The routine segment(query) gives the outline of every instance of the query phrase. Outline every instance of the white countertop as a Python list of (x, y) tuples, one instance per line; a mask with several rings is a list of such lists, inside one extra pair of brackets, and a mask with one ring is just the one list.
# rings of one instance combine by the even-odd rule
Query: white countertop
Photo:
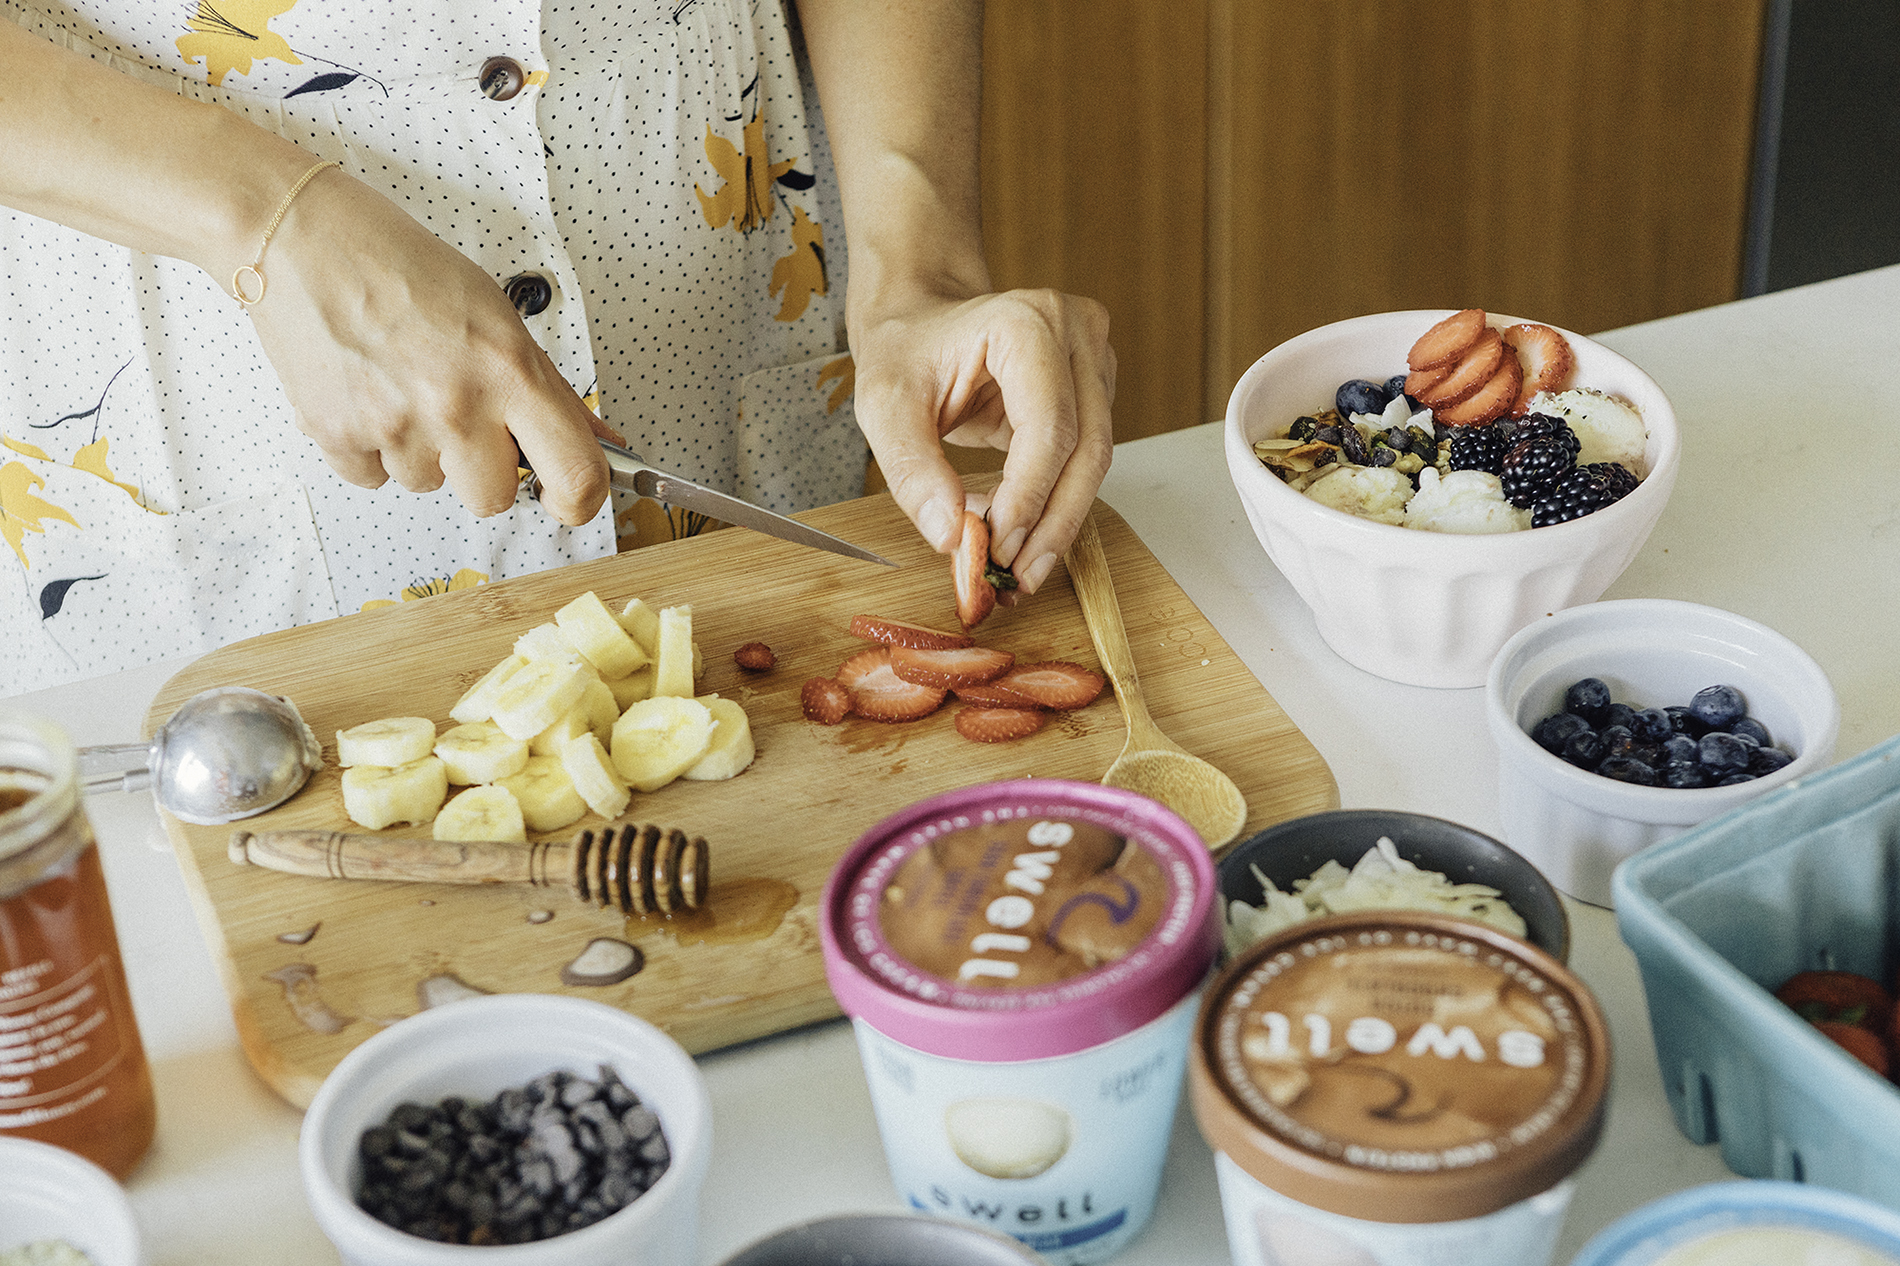
[[(1671, 397), (1684, 433), (1683, 473), (1650, 542), (1606, 597), (1675, 597), (1725, 608), (1768, 624), (1802, 645), (1832, 677), (1843, 708), (1837, 760), (1900, 732), (1900, 660), (1891, 637), (1900, 624), (1900, 332), (1900, 268), (1890, 268), (1613, 332), (1601, 339), (1645, 368)], [(250, 1072), (166, 837), (147, 797), (112, 794), (90, 800), (160, 1104), (157, 1143), (128, 1183), (152, 1266), (333, 1266), (339, 1260), (314, 1223), (301, 1195), (294, 1150), (301, 1117)], [(1102, 491), (1331, 765), (1345, 807), (1397, 808), (1435, 814), (1499, 835), (1495, 756), (1483, 722), (1481, 690), (1438, 691), (1395, 685), (1347, 666), (1320, 642), (1309, 614), (1255, 542), (1226, 474), (1218, 424), (1121, 445)], [(714, 1263), (767, 1232), (823, 1214), (896, 1209), (850, 1031), (836, 1021), (701, 1057), (715, 1108), (715, 1154), (701, 1204), (701, 1261)], [(1714, 1147), (1692, 1146), (1675, 1131), (1662, 1093), (1637, 972), (1608, 911), (1571, 903), (1574, 966), (1604, 1003), (1617, 1047), (1607, 1134), (1581, 1177), (1557, 1259), (1564, 1263), (1593, 1232), (1632, 1208), (1678, 1188), (1731, 1177)], [(1127, 1266), (1211, 1266), (1228, 1261), (1211, 1156), (1183, 1106), (1153, 1222), (1119, 1261)], [(56, 719), (80, 745), (135, 741), (149, 701), (180, 664), (173, 663), (1, 701)]]

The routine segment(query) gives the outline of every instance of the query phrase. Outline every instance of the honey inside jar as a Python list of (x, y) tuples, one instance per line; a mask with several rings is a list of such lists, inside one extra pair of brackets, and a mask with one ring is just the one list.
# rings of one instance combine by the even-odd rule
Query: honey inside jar
[[(64, 777), (9, 763), (0, 766), (0, 1135), (32, 1139), (72, 1150), (123, 1178), (146, 1152), (155, 1133), (155, 1104), (151, 1078), (134, 1017), (97, 847), (67, 766)], [(23, 740), (19, 721), (0, 717), (0, 750), (17, 753)], [(25, 729), (29, 740), (44, 738), (50, 726)]]

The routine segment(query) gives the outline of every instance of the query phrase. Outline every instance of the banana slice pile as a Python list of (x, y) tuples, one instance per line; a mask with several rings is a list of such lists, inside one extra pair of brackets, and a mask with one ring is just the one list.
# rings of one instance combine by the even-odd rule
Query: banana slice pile
[[(430, 823), (437, 840), (526, 840), (527, 833), (561, 830), (591, 811), (611, 821), (624, 814), (633, 791), (654, 792), (676, 779), (716, 780), (734, 777), (749, 766), (755, 753), (748, 716), (735, 700), (693, 693), (702, 665), (689, 603), (655, 609), (636, 597), (617, 616), (590, 590), (517, 639), (511, 653), (474, 684), (450, 710), (451, 728), (440, 733), (426, 716), (377, 719), (336, 733), (345, 809), (352, 821), (368, 829)], [(450, 787), (466, 787), (449, 800)]]

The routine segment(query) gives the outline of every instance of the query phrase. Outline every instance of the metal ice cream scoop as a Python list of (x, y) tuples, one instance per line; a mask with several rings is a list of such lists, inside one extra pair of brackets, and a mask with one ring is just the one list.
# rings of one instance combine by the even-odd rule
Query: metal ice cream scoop
[(290, 799), (322, 765), (321, 745), (290, 700), (246, 687), (229, 686), (210, 689), (190, 698), (162, 725), (149, 743), (92, 746), (79, 749), (80, 787), (86, 792), (141, 790), (150, 786), (163, 808), (184, 821), (205, 825), (222, 824), (262, 813)]

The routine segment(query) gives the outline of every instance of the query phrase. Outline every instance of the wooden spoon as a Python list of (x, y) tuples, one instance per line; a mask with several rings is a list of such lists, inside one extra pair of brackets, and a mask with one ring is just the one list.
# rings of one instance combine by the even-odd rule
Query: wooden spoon
[(1097, 654), (1119, 702), (1129, 735), (1122, 751), (1101, 779), (1102, 784), (1141, 793), (1173, 810), (1192, 826), (1210, 849), (1217, 849), (1234, 839), (1244, 826), (1248, 809), (1242, 792), (1225, 773), (1171, 741), (1155, 724), (1146, 707), (1099, 535), (1091, 514), (1084, 522), (1065, 560)]

